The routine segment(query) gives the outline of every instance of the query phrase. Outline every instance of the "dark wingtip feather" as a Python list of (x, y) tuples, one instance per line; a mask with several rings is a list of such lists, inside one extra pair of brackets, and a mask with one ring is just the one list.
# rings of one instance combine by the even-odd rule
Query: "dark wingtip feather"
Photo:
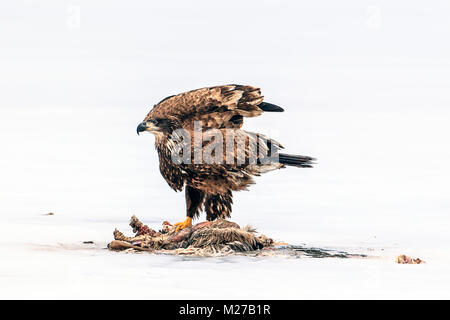
[(306, 168), (312, 168), (315, 163), (316, 159), (312, 157), (307, 156), (295, 155), (286, 154), (280, 153), (279, 156), (279, 162), (286, 165), (291, 166)]
[(270, 103), (264, 102), (263, 102), (257, 106), (264, 111), (269, 112), (283, 112), (284, 110), (284, 109), (276, 105)]

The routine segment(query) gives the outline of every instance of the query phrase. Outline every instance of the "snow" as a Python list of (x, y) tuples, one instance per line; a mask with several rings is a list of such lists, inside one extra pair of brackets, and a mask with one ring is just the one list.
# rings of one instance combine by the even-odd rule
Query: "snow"
[[(449, 181), (450, 51), (448, 15), (449, 4), (443, 0), (424, 5), (414, 1), (383, 2), (345, 1), (338, 4), (329, 0), (319, 5), (293, 2), (230, 2), (226, 7), (201, 0), (196, 6), (180, 1), (170, 3), (83, 1), (68, 5), (59, 1), (45, 1), (38, 4), (17, 2), (0, 4), (0, 58), (2, 98), (0, 102), (0, 260), (0, 298), (271, 298), (275, 299), (316, 298), (449, 298)], [(233, 257), (215, 258), (195, 258), (110, 252), (105, 249), (114, 228), (131, 233), (127, 223), (132, 213), (155, 229), (165, 220), (173, 222), (184, 220), (184, 194), (172, 192), (160, 175), (152, 135), (137, 136), (135, 129), (154, 103), (171, 94), (204, 86), (238, 82), (262, 87), (266, 100), (284, 107), (286, 111), (247, 120), (244, 128), (269, 135), (282, 143), (288, 152), (316, 156), (319, 164), (313, 169), (287, 169), (263, 175), (248, 192), (235, 193), (232, 220), (242, 225), (251, 224), (266, 235), (293, 244), (328, 247), (370, 254), (370, 259), (305, 259)], [(401, 253), (426, 260), (424, 265), (397, 265), (394, 258)], [(81, 243), (93, 239), (94, 246)]]
[[(428, 251), (426, 257), (429, 263), (422, 265), (398, 265), (394, 263), (394, 253), (401, 251), (398, 247), (385, 248), (383, 253), (379, 247), (368, 253), (378, 257), (367, 259), (295, 259), (275, 257), (257, 258), (243, 257), (199, 258), (110, 252), (104, 248), (111, 235), (111, 227), (118, 222), (65, 221), (56, 217), (32, 217), (31, 222), (19, 221), (15, 224), (2, 224), (8, 239), (16, 239), (13, 243), (2, 240), (0, 253), (3, 258), (0, 279), (1, 283), (0, 298), (26, 298), (63, 299), (68, 298), (175, 299), (182, 299), (188, 297), (208, 299), (216, 298), (259, 299), (326, 298), (439, 298), (448, 297), (449, 274), (445, 259)], [(81, 240), (95, 240), (96, 245), (84, 245)], [(17, 230), (21, 229), (29, 232), (17, 237)]]

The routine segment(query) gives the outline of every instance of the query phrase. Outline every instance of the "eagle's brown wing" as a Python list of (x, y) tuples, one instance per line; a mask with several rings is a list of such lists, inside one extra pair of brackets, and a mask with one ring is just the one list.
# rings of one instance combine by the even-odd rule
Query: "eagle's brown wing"
[(274, 105), (263, 102), (263, 97), (259, 88), (241, 85), (225, 85), (198, 89), (169, 97), (163, 100), (154, 107), (147, 116), (145, 120), (152, 119), (169, 119), (180, 128), (192, 128), (194, 121), (202, 121), (202, 128), (215, 128), (219, 129), (224, 128), (241, 128), (243, 124), (243, 117), (255, 117), (260, 115), (265, 111), (283, 111), (283, 109)]

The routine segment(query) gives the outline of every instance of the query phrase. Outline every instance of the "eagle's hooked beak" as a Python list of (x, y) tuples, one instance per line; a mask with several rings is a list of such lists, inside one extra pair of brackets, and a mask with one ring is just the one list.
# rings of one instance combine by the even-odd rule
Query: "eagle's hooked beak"
[(140, 123), (137, 128), (137, 134), (139, 135), (140, 132), (147, 131), (155, 134), (156, 133), (160, 131), (160, 129), (157, 124), (157, 121), (152, 119), (148, 120), (141, 123)]
[(146, 131), (147, 127), (147, 123), (145, 121), (141, 123), (137, 126), (137, 134), (139, 135), (140, 132)]

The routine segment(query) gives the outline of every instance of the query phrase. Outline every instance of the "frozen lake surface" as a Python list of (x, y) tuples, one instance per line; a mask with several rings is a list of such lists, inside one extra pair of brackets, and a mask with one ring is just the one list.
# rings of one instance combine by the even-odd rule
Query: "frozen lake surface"
[[(328, 242), (318, 234), (315, 242), (311, 237), (306, 245), (326, 244), (337, 249), (368, 254), (369, 258), (304, 258), (231, 256), (215, 258), (205, 258), (118, 252), (112, 252), (106, 249), (106, 244), (112, 240), (112, 230), (116, 227), (131, 234), (125, 217), (121, 220), (101, 221), (63, 218), (56, 216), (36, 216), (21, 220), (2, 222), (0, 281), (0, 298), (61, 298), (182, 299), (186, 298), (201, 299), (253, 299), (380, 298), (449, 298), (450, 275), (448, 271), (448, 253), (444, 250), (405, 247), (400, 243), (384, 243), (373, 238), (350, 246), (338, 241)], [(402, 252), (427, 260), (425, 265), (397, 265), (394, 258)], [(275, 229), (266, 226), (266, 234), (276, 234)], [(94, 241), (96, 244), (83, 244), (82, 241)], [(153, 227), (158, 227), (159, 223), (149, 224)], [(302, 236), (298, 233), (297, 239), (301, 242)]]
[[(425, 113), (411, 109), (407, 115), (393, 111), (359, 112), (354, 110), (328, 111), (292, 111), (292, 119), (280, 114), (278, 124), (290, 124), (271, 135), (285, 144), (287, 151), (317, 156), (319, 164), (313, 169), (290, 168), (266, 174), (247, 192), (235, 193), (232, 220), (241, 225), (251, 224), (267, 236), (292, 244), (333, 248), (350, 252), (362, 252), (374, 257), (369, 259), (297, 259), (277, 257), (257, 258), (246, 257), (196, 258), (111, 252), (105, 249), (115, 227), (131, 235), (127, 220), (134, 214), (156, 230), (165, 219), (176, 223), (184, 218), (184, 194), (172, 192), (160, 175), (151, 135), (135, 135), (136, 119), (141, 120), (142, 112), (126, 112), (119, 107), (110, 109), (52, 108), (44, 114), (38, 109), (16, 109), (4, 112), (0, 132), (9, 138), (3, 146), (7, 156), (0, 159), (3, 168), (1, 189), (0, 298), (223, 298), (265, 298), (269, 299), (334, 298), (450, 298), (449, 216), (448, 179), (450, 155), (446, 146), (448, 111), (436, 110)], [(394, 258), (401, 254), (422, 258), (428, 263), (421, 265), (397, 265)], [(249, 129), (265, 128), (273, 115), (249, 122)], [(63, 128), (67, 120), (82, 123), (83, 130)], [(109, 131), (97, 130), (100, 117), (115, 129)], [(17, 128), (17, 122), (27, 128), (35, 125), (40, 124), (32, 134)], [(294, 121), (300, 122), (301, 140), (297, 134)], [(416, 131), (425, 123), (429, 126), (426, 131)], [(51, 210), (55, 216), (43, 216)], [(90, 240), (96, 245), (81, 244)], [(402, 130), (397, 129), (401, 120)]]

